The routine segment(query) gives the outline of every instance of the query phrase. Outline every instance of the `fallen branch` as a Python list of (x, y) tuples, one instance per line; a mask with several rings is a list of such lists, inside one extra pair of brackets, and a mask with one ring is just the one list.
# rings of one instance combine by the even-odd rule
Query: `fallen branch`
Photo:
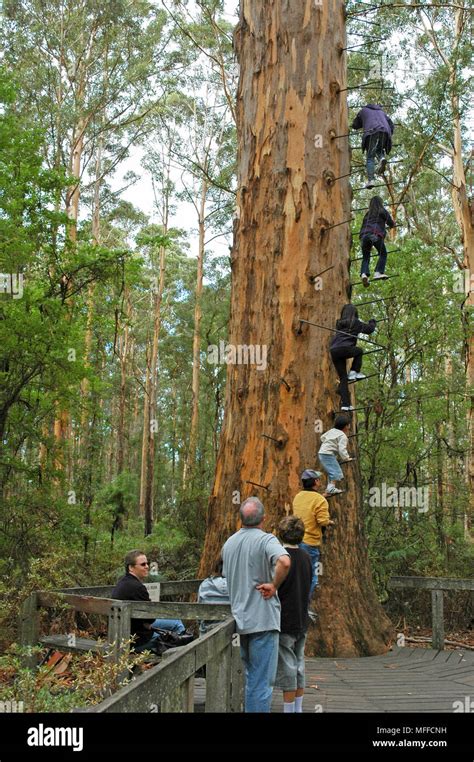
[[(431, 642), (432, 638), (423, 636), (405, 636), (405, 641), (416, 642)], [(474, 646), (469, 645), (464, 643), (445, 639), (444, 643), (448, 645), (459, 646), (457, 647), (465, 648), (470, 650), (474, 650)]]

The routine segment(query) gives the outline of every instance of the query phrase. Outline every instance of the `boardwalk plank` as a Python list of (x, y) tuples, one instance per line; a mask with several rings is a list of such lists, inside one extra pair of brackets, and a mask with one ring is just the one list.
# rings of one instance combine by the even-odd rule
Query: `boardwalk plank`
[[(458, 651), (447, 652), (429, 648), (396, 648), (382, 655), (357, 659), (311, 658), (306, 659), (306, 677), (307, 687), (303, 704), (303, 712), (315, 712), (314, 705), (321, 705), (323, 712), (395, 712), (422, 713), (427, 712), (444, 713), (453, 711), (453, 701), (458, 700), (474, 683), (474, 654)], [(273, 712), (283, 711), (282, 693), (275, 690), (272, 707)]]

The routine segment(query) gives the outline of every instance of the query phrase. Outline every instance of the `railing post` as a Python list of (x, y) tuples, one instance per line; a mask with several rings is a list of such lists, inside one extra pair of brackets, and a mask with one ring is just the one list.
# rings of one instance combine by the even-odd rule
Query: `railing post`
[(238, 633), (234, 633), (232, 637), (231, 658), (231, 690), (230, 713), (239, 713), (243, 712), (244, 696), (244, 671), (240, 653), (240, 642)]
[(179, 685), (171, 692), (168, 695), (161, 703), (161, 713), (190, 713), (194, 712), (194, 675), (193, 675)]
[(432, 590), (432, 642), (433, 648), (440, 650), (444, 650), (444, 624), (443, 601), (443, 596), (444, 594), (442, 590)]
[[(38, 645), (39, 631), (39, 620), (37, 606), (37, 593), (33, 592), (22, 604), (19, 622), (20, 644), (26, 647), (32, 647)], [(25, 657), (25, 666), (32, 669), (36, 668), (37, 664), (37, 656), (31, 653)]]
[[(123, 647), (121, 642), (130, 640), (131, 608), (131, 604), (127, 602), (114, 604), (108, 619), (108, 641), (111, 648), (109, 658), (118, 663), (121, 653), (128, 653), (129, 649), (129, 645)], [(119, 682), (123, 681), (128, 675), (126, 671), (120, 674), (119, 678)]]
[(183, 710), (184, 712), (193, 713), (194, 711), (194, 697), (195, 679), (195, 675), (191, 675), (184, 684), (184, 705)]
[(230, 687), (231, 665), (231, 656), (232, 646), (230, 642), (224, 649), (210, 660), (206, 665), (206, 693), (205, 712), (229, 712), (230, 706)]

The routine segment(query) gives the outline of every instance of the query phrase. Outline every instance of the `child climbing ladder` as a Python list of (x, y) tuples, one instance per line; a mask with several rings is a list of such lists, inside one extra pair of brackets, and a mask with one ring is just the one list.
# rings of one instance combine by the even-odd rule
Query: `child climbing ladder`
[(340, 456), (342, 462), (348, 462), (354, 460), (350, 456), (347, 450), (348, 444), (348, 439), (347, 435), (350, 429), (350, 420), (349, 416), (343, 414), (336, 416), (333, 428), (329, 430), (321, 436), (321, 446), (318, 455), (321, 464), (328, 477), (328, 481), (325, 494), (327, 495), (338, 494), (343, 490), (336, 488), (336, 482), (344, 478), (344, 475), (338, 461), (337, 456)]

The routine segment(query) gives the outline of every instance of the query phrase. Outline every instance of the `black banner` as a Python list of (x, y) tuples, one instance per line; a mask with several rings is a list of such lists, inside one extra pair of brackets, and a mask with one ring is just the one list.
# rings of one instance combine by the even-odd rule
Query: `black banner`
[(21, 759), (98, 759), (111, 755), (136, 759), (139, 753), (158, 755), (166, 747), (190, 750), (194, 747), (212, 748), (216, 752), (234, 747), (274, 747), (312, 748), (315, 755), (325, 749), (380, 757), (387, 753), (416, 753), (421, 760), (455, 755), (456, 762), (473, 762), (473, 717), (471, 713), (435, 714), (331, 714), (320, 713), (255, 715), (237, 714), (98, 714), (84, 713), (70, 714), (0, 714), (0, 762), (12, 762)]

